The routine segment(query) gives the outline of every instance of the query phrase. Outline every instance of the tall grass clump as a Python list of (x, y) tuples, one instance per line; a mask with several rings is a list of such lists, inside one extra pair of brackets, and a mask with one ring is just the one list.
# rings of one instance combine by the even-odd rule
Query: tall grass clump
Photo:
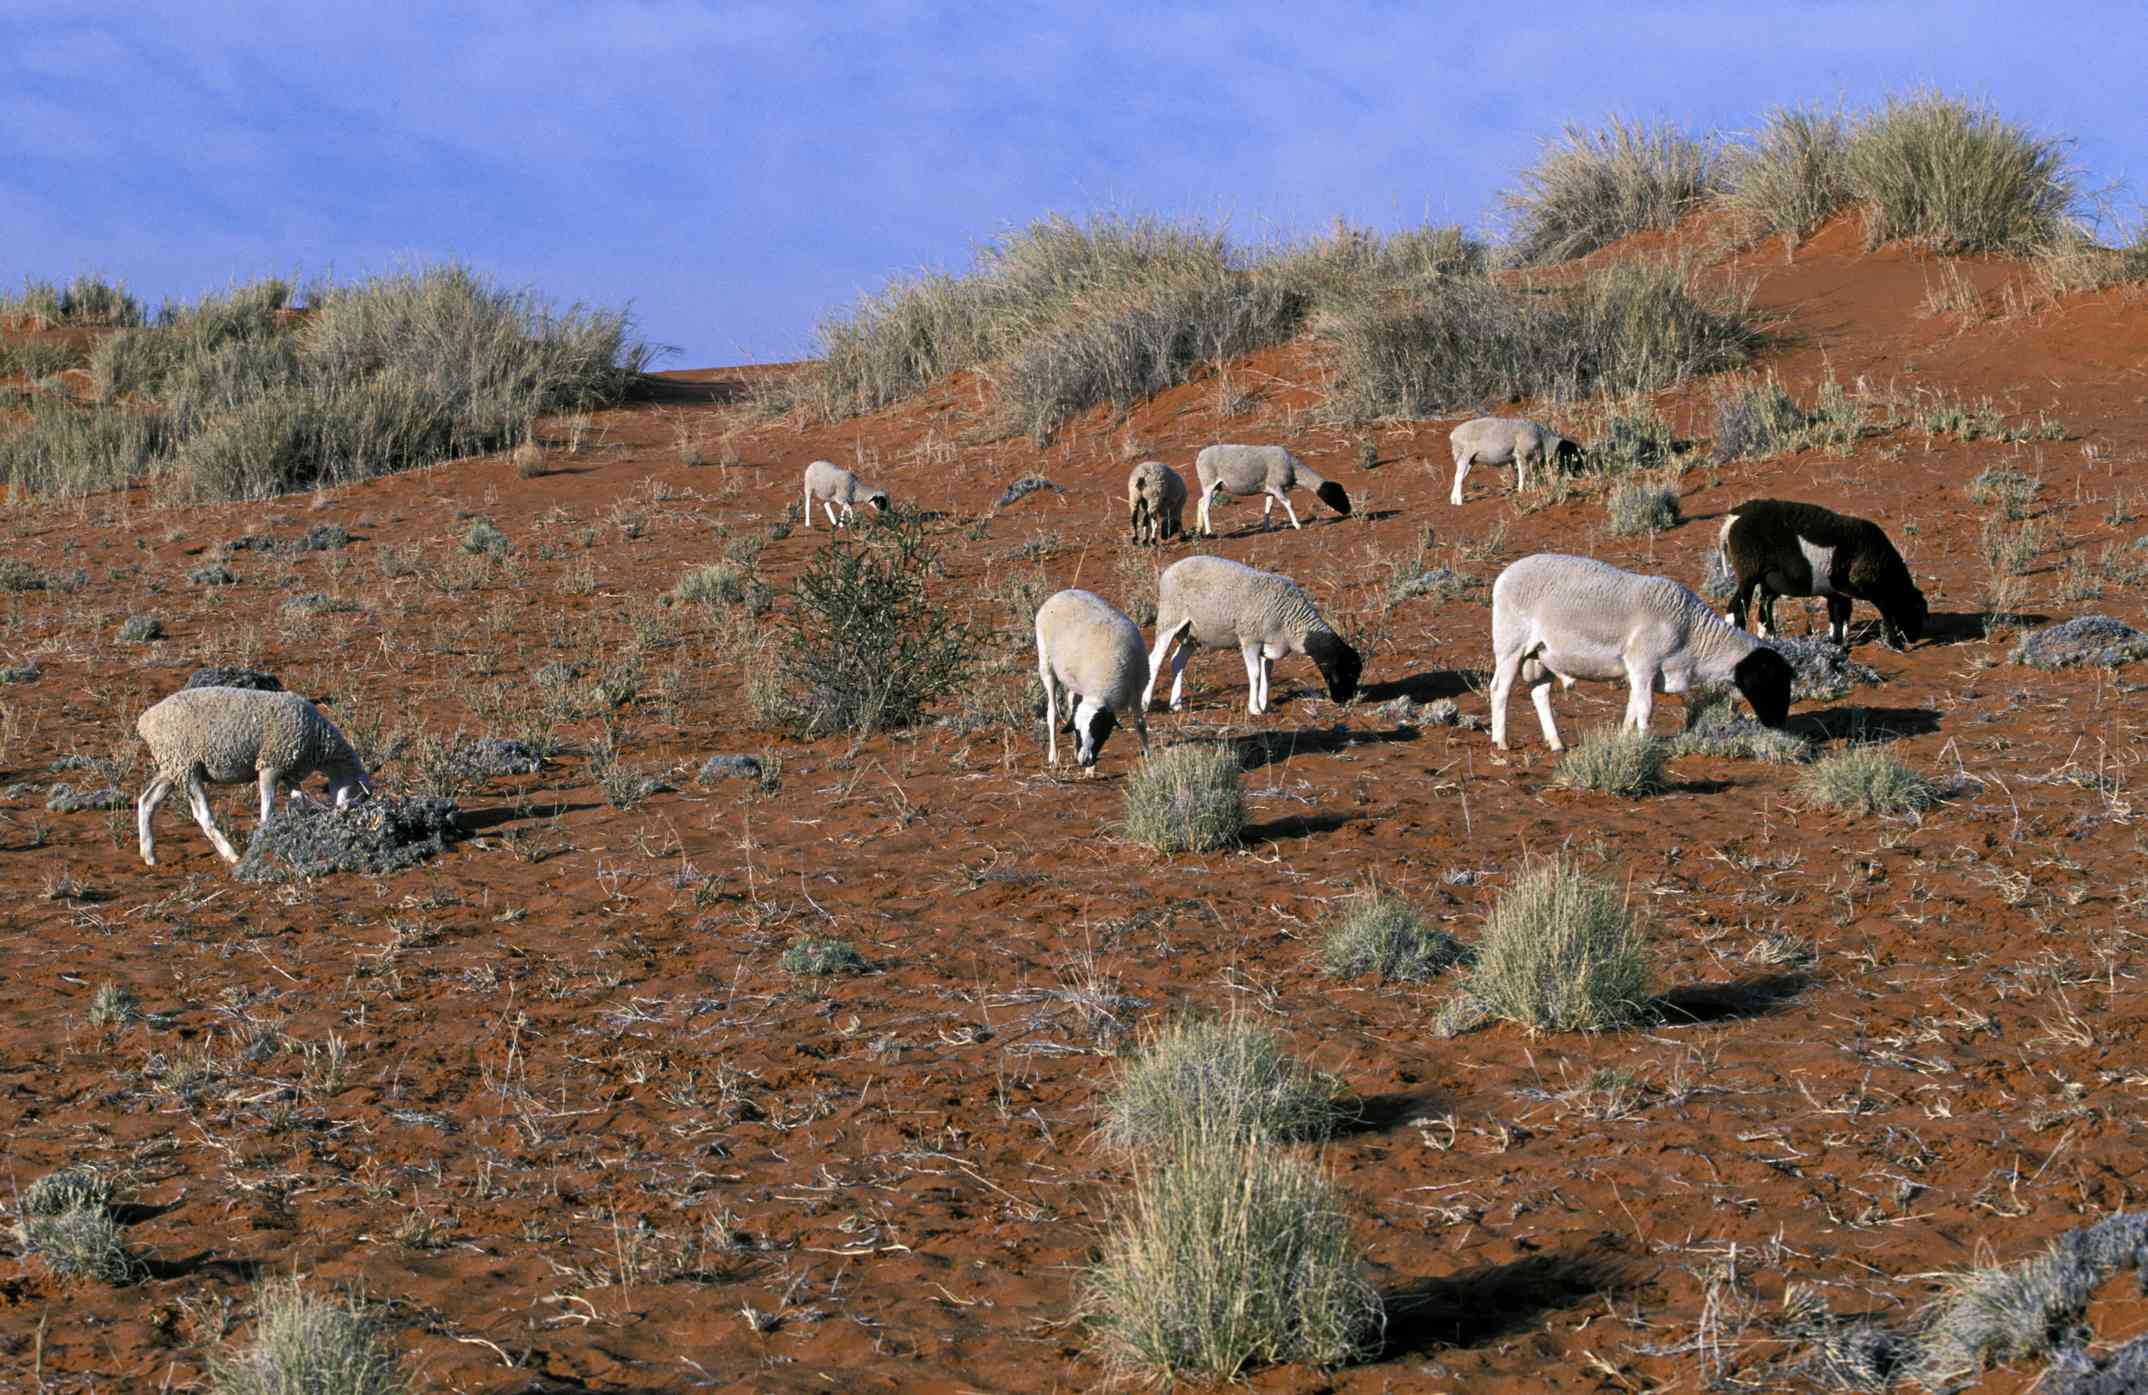
[(1930, 89), (1888, 99), (1882, 108), (1865, 116), (1850, 136), (1845, 157), (1852, 195), (1867, 206), (1865, 237), (1868, 247), (1907, 238), (1946, 254), (1987, 253), (2030, 254), (2051, 246), (2069, 229), (2075, 203), (2077, 175), (2065, 159), (2063, 142), (2035, 135), (1989, 111)]
[(255, 1330), (249, 1343), (210, 1358), (210, 1389), (214, 1395), (401, 1395), (412, 1387), (398, 1370), (398, 1361), (363, 1300), (353, 1295), (324, 1295), (308, 1291), (296, 1277), (269, 1280), (258, 1289)]
[(1117, 1147), (1154, 1149), (1185, 1139), (1248, 1139), (1259, 1143), (1327, 1138), (1343, 1114), (1334, 1078), (1305, 1070), (1288, 1056), (1278, 1035), (1263, 1026), (1234, 1017), (1221, 1020), (1183, 1019), (1149, 1032), (1137, 1052), (1119, 1068), (1117, 1084), (1105, 1108), (1102, 1135)]
[(1160, 853), (1206, 852), (1234, 846), (1240, 839), (1245, 825), (1240, 757), (1234, 747), (1223, 744), (1185, 744), (1144, 757), (1127, 780), (1121, 826), (1127, 839)]
[(1792, 248), (1853, 199), (1848, 160), (1850, 128), (1843, 115), (1815, 106), (1775, 108), (1750, 144), (1730, 152), (1724, 200), (1758, 234), (1781, 234)]
[(113, 328), (137, 325), (143, 322), (142, 304), (124, 289), (124, 284), (113, 284), (93, 276), (79, 275), (65, 286), (26, 278), (20, 294), (0, 294), (0, 323), (22, 328), (95, 327)]
[(1461, 993), (1470, 1014), (1513, 1021), (1533, 1031), (1611, 1031), (1645, 1020), (1650, 1010), (1652, 972), (1644, 937), (1614, 888), (1587, 877), (1574, 861), (1563, 854), (1530, 865), (1496, 901)]
[(1681, 521), (1678, 492), (1674, 485), (1652, 478), (1628, 478), (1616, 482), (1606, 496), (1605, 504), (1608, 530), (1615, 536), (1625, 537), (1658, 532), (1674, 527)]
[(1808, 768), (1798, 783), (1798, 791), (1810, 805), (1851, 810), (1862, 814), (1898, 815), (1919, 813), (1939, 803), (1943, 797), (1940, 785), (1875, 745), (1857, 746), (1824, 757)]
[(1379, 981), (1425, 982), (1468, 959), (1468, 949), (1453, 937), (1426, 924), (1414, 907), (1401, 897), (1374, 888), (1350, 898), (1322, 930), (1321, 963), (1328, 975), (1350, 979), (1370, 973)]
[(781, 648), (781, 677), (788, 708), (785, 724), (804, 736), (843, 733), (861, 737), (877, 731), (911, 726), (962, 683), (972, 664), (973, 636), (932, 594), (927, 583), (938, 571), (938, 552), (926, 535), (924, 519), (913, 511), (870, 515), (866, 528), (854, 534), (833, 534), (815, 551), (797, 577), (784, 618), (790, 641)]
[(1718, 293), (1700, 290), (1690, 265), (1672, 256), (1623, 259), (1592, 271), (1577, 285), (1537, 293), (1482, 278), (1459, 277), (1412, 295), (1372, 297), (1320, 318), (1321, 332), (1331, 340), (1335, 378), (1330, 407), (1345, 421), (1422, 418), (1473, 408), (1488, 400), (1550, 396), (1572, 398), (1649, 392), (1745, 363), (1762, 335), (1745, 291)]
[(1341, 1195), (1316, 1159), (1224, 1134), (1185, 1140), (1137, 1171), (1131, 1201), (1104, 1241), (1101, 1256), (1084, 1279), (1082, 1305), (1106, 1363), (1119, 1372), (1163, 1382), (1178, 1376), (1225, 1382), (1251, 1368), (1285, 1362), (1332, 1368), (1373, 1352), (1385, 1328), (1384, 1306), (1365, 1269)]
[(1757, 378), (1741, 377), (1719, 385), (1713, 396), (1714, 418), (1713, 460), (1719, 464), (1742, 458), (1767, 457), (1801, 445), (1807, 420), (1807, 413), (1770, 373)]
[(530, 292), (500, 290), (465, 268), (446, 264), (316, 292), (306, 316), (284, 315), (292, 288), (273, 279), (161, 312), (156, 322), (109, 335), (90, 358), (94, 408), (62, 404), (0, 440), (0, 479), (29, 493), (78, 495), (151, 479), (165, 499), (187, 501), (257, 498), (301, 488), (327, 486), (498, 448), (520, 438), (530, 418), (547, 412), (586, 409), (618, 400), (654, 355), (622, 312), (553, 309)]
[(1623, 724), (1591, 730), (1579, 744), (1561, 756), (1552, 779), (1559, 787), (1581, 791), (1599, 791), (1632, 798), (1659, 793), (1667, 786), (1666, 765), (1669, 752), (1667, 743), (1647, 732), (1637, 732)]
[(1695, 138), (1671, 125), (1630, 122), (1614, 115), (1605, 128), (1593, 131), (1569, 124), (1560, 136), (1546, 141), (1536, 163), (1520, 173), (1518, 188), (1501, 196), (1511, 221), (1508, 252), (1521, 265), (1540, 265), (1571, 260), (1633, 233), (1669, 227), (1713, 198), (1724, 184), (1722, 153), (1712, 140)]
[(19, 1194), (15, 1210), (15, 1239), (23, 1254), (36, 1257), (51, 1273), (64, 1278), (82, 1278), (115, 1285), (130, 1283), (144, 1272), (142, 1263), (124, 1244), (121, 1228), (111, 1212), (112, 1190), (109, 1178), (92, 1167), (67, 1167), (36, 1179)]

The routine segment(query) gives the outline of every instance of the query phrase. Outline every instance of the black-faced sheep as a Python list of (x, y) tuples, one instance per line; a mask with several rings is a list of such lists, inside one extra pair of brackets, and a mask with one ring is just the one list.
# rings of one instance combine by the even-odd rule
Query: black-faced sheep
[[(814, 502), (821, 503), (833, 528), (854, 519), (854, 505), (867, 502), (883, 513), (889, 508), (889, 497), (885, 491), (867, 484), (852, 472), (824, 459), (808, 464), (804, 473), (804, 523), (809, 530), (812, 526), (811, 517)], [(838, 521), (836, 505), (841, 505), (841, 522)]]
[(155, 773), (138, 800), (138, 839), (145, 864), (156, 866), (151, 817), (175, 785), (185, 784), (195, 819), (225, 862), (238, 863), (239, 854), (215, 823), (204, 784), (258, 783), (261, 821), (271, 816), (276, 791), (287, 784), (299, 799), (298, 783), (317, 771), (327, 774), (337, 809), (372, 791), (367, 771), (340, 731), (310, 702), (295, 693), (208, 686), (178, 691), (146, 710), (137, 721), (137, 731), (150, 748)]
[(1719, 549), (1737, 584), (1728, 618), (1742, 630), (1746, 626), (1749, 603), (1757, 590), (1760, 600), (1758, 632), (1763, 638), (1774, 632), (1773, 601), (1778, 596), (1825, 596), (1833, 641), (1846, 647), (1853, 599), (1868, 601), (1881, 612), (1883, 641), (1895, 649), (1921, 637), (1928, 617), (1928, 605), (1895, 547), (1876, 523), (1806, 503), (1759, 498), (1736, 505), (1727, 515), (1719, 535)]
[(1264, 494), (1263, 529), (1270, 527), (1274, 503), (1282, 502), (1294, 530), (1301, 526), (1287, 495), (1291, 488), (1304, 485), (1337, 514), (1348, 516), (1352, 509), (1346, 490), (1339, 484), (1324, 479), (1283, 446), (1268, 445), (1217, 444), (1206, 447), (1196, 456), (1195, 469), (1201, 489), (1198, 517), (1203, 534), (1212, 536), (1211, 502), (1218, 492), (1239, 496)]
[(1494, 669), (1490, 690), (1492, 738), (1505, 750), (1508, 695), (1517, 677), (1528, 684), (1546, 741), (1555, 750), (1564, 749), (1550, 711), (1550, 685), (1554, 677), (1569, 688), (1577, 679), (1628, 682), (1630, 694), (1624, 722), (1645, 733), (1655, 692), (1679, 693), (1702, 684), (1732, 684), (1742, 693), (1763, 726), (1782, 727), (1788, 714), (1794, 671), (1781, 654), (1726, 623), (1695, 593), (1671, 579), (1631, 573), (1592, 559), (1548, 552), (1522, 558), (1501, 572), (1492, 589)]
[(1529, 463), (1532, 457), (1547, 470), (1580, 454), (1579, 446), (1542, 425), (1528, 419), (1487, 416), (1464, 422), (1450, 432), (1450, 448), (1455, 470), (1450, 502), (1457, 507), (1463, 503), (1463, 482), (1473, 464), (1496, 466), (1512, 463), (1516, 468), (1516, 493), (1526, 489)]
[(1307, 594), (1288, 578), (1214, 556), (1195, 556), (1178, 561), (1161, 574), (1158, 591), (1157, 639), (1149, 658), (1149, 674), (1142, 704), (1145, 711), (1166, 657), (1172, 658), (1171, 708), (1180, 708), (1186, 653), (1182, 640), (1189, 638), (1206, 647), (1239, 649), (1245, 664), (1249, 683), (1248, 711), (1256, 716), (1267, 710), (1272, 661), (1291, 654), (1305, 654), (1319, 667), (1333, 700), (1346, 703), (1355, 693), (1362, 668), (1361, 656), (1326, 623)]
[(1182, 514), (1188, 493), (1183, 478), (1163, 462), (1148, 461), (1135, 466), (1129, 476), (1127, 488), (1132, 540), (1135, 545), (1153, 544), (1181, 535), (1183, 531)]
[[(1148, 749), (1145, 695), (1149, 669), (1139, 629), (1130, 618), (1093, 593), (1076, 588), (1057, 592), (1039, 607), (1035, 619), (1039, 674), (1047, 697), (1048, 762), (1057, 766), (1056, 736), (1063, 728), (1078, 733), (1077, 765), (1092, 770), (1105, 740), (1116, 725), (1118, 712), (1130, 712), (1144, 755)], [(1058, 689), (1065, 688), (1069, 704), (1065, 728), (1059, 722)]]

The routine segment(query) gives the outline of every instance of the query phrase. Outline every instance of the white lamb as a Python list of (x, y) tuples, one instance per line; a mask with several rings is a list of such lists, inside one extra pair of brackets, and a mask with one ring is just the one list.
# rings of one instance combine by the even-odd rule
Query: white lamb
[(1203, 448), (1196, 457), (1195, 467), (1201, 490), (1197, 519), (1204, 534), (1213, 536), (1210, 514), (1212, 500), (1219, 491), (1236, 496), (1265, 495), (1262, 528), (1271, 527), (1274, 503), (1282, 502), (1294, 530), (1301, 526), (1287, 495), (1291, 488), (1302, 485), (1312, 490), (1319, 499), (1338, 514), (1347, 516), (1352, 509), (1347, 493), (1341, 485), (1324, 479), (1283, 446), (1269, 445), (1216, 444)]
[[(825, 460), (816, 460), (808, 465), (804, 473), (804, 524), (810, 530), (813, 505), (818, 502), (824, 507), (832, 529), (854, 519), (854, 505), (868, 502), (884, 513), (890, 506), (886, 491), (867, 484), (852, 472)], [(841, 507), (840, 523), (835, 509), (838, 503)]]
[(1579, 446), (1542, 425), (1528, 419), (1485, 416), (1467, 421), (1450, 432), (1450, 448), (1455, 468), (1450, 504), (1457, 506), (1463, 503), (1463, 482), (1473, 463), (1497, 466), (1512, 463), (1516, 468), (1516, 492), (1526, 489), (1528, 464), (1532, 456), (1548, 471), (1558, 459), (1579, 453)]
[(1066, 588), (1043, 602), (1035, 617), (1039, 674), (1047, 696), (1048, 763), (1057, 766), (1058, 688), (1066, 688), (1069, 701), (1067, 728), (1078, 733), (1077, 765), (1093, 771), (1104, 742), (1117, 723), (1118, 712), (1130, 711), (1144, 756), (1148, 750), (1145, 691), (1148, 669), (1139, 629), (1132, 620), (1103, 599), (1085, 590)]
[(1135, 466), (1129, 476), (1127, 487), (1132, 539), (1135, 545), (1152, 544), (1180, 535), (1183, 531), (1182, 515), (1187, 495), (1185, 482), (1177, 472), (1161, 461), (1147, 461)]
[(293, 800), (303, 797), (296, 786), (314, 772), (326, 773), (337, 809), (373, 791), (366, 770), (340, 731), (312, 703), (294, 693), (222, 687), (204, 687), (177, 691), (145, 711), (135, 725), (152, 753), (155, 773), (138, 800), (139, 847), (146, 864), (156, 866), (150, 820), (175, 785), (185, 784), (195, 819), (225, 862), (236, 863), (240, 856), (215, 823), (204, 784), (259, 783), (261, 821), (270, 818), (277, 789), (289, 785)]
[(1214, 556), (1194, 556), (1178, 561), (1161, 574), (1158, 593), (1157, 640), (1149, 658), (1149, 673), (1141, 709), (1146, 710), (1166, 656), (1172, 657), (1171, 709), (1181, 708), (1187, 638), (1206, 647), (1236, 647), (1242, 654), (1249, 682), (1248, 711), (1256, 716), (1267, 710), (1272, 662), (1291, 653), (1309, 656), (1321, 672), (1334, 701), (1347, 702), (1356, 691), (1362, 667), (1360, 655), (1323, 620), (1309, 596), (1291, 579)]
[(1624, 721), (1645, 733), (1655, 691), (1681, 693), (1696, 685), (1731, 683), (1742, 693), (1763, 726), (1781, 727), (1787, 718), (1794, 671), (1780, 653), (1727, 623), (1698, 595), (1671, 579), (1631, 573), (1589, 558), (1544, 552), (1520, 559), (1501, 572), (1492, 589), (1494, 669), (1490, 690), (1492, 738), (1505, 750), (1508, 695), (1518, 675), (1529, 685), (1546, 741), (1553, 750), (1564, 749), (1552, 717), (1549, 688), (1554, 677), (1569, 688), (1577, 679), (1628, 682), (1630, 694)]

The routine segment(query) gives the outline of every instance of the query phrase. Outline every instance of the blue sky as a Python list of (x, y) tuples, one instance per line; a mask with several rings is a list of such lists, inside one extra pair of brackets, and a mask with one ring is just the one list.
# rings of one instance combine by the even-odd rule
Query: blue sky
[(1482, 229), (1542, 136), (1616, 112), (1726, 132), (1750, 128), (1772, 104), (1841, 98), (1856, 106), (1920, 82), (1981, 99), (2039, 132), (2076, 138), (2073, 154), (2097, 184), (2126, 179), (2125, 212), (2147, 195), (2138, 75), (2148, 63), (2148, 13), (2135, 3), (1423, 4), (1056, 5), (794, 4), (126, 4), (0, 0), (0, 285), (87, 272), (122, 278), (145, 298), (189, 297), (263, 274), (357, 276), (421, 259), (455, 258), (561, 301), (632, 305), (647, 335), (680, 348), (664, 365), (685, 368), (805, 354), (817, 319), (902, 271), (965, 266), (976, 242), (1050, 212), (1152, 212), (1220, 218), (1246, 238), (1323, 227), (1337, 215), (1382, 228), (1449, 220)]

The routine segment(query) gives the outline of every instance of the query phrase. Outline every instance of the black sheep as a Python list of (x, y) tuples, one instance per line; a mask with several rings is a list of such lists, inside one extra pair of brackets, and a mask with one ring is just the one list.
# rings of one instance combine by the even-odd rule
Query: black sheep
[(1745, 629), (1749, 602), (1757, 589), (1760, 599), (1759, 632), (1764, 638), (1774, 630), (1773, 602), (1776, 596), (1825, 596), (1833, 641), (1847, 647), (1852, 600), (1866, 600), (1881, 612), (1883, 641), (1895, 649), (1921, 637), (1928, 615), (1928, 605), (1894, 546), (1877, 524), (1811, 504), (1761, 498), (1736, 505), (1727, 516), (1718, 541), (1725, 565), (1737, 582), (1729, 619)]

